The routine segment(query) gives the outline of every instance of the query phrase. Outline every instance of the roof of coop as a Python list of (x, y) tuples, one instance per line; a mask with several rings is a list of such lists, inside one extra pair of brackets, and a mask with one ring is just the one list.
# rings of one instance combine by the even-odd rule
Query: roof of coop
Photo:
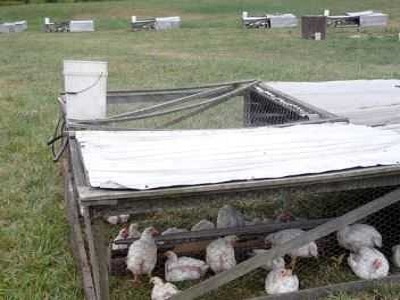
[(137, 189), (142, 190), (163, 187), (217, 183), (256, 179), (277, 178), (307, 174), (313, 174), (362, 167), (369, 167), (381, 165), (400, 165), (400, 134), (395, 131), (359, 125), (336, 123), (332, 124), (299, 125), (281, 128), (273, 127), (265, 127), (240, 129), (196, 130), (151, 131), (76, 131), (76, 138), (80, 146), (83, 163), (91, 187), (119, 189)]
[(361, 124), (373, 126), (380, 126), (386, 129), (395, 130), (400, 133), (400, 80), (391, 79), (393, 80), (360, 80), (338, 81), (316, 82), (268, 82), (267, 84), (275, 89), (292, 96), (306, 103), (313, 105), (340, 116), (347, 117), (353, 124)]

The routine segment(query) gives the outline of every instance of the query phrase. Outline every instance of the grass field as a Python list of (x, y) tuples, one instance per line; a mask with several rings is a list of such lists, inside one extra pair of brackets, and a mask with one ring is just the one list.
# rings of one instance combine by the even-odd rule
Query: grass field
[[(116, 89), (142, 87), (169, 87), (219, 81), (254, 78), (265, 80), (296, 80), (300, 81), (372, 78), (400, 78), (400, 44), (398, 37), (400, 18), (400, 6), (397, 0), (362, 0), (358, 1), (338, 0), (280, 0), (263, 1), (199, 0), (141, 0), (64, 4), (42, 4), (0, 7), (0, 21), (27, 19), (30, 30), (19, 34), (0, 34), (0, 243), (1, 272), (0, 277), (0, 299), (82, 299), (78, 273), (69, 250), (67, 225), (62, 198), (62, 187), (58, 165), (52, 163), (50, 153), (45, 144), (51, 133), (57, 117), (56, 97), (62, 88), (61, 65), (64, 58), (105, 60), (109, 62), (109, 89)], [(390, 14), (390, 26), (384, 30), (369, 30), (358, 33), (353, 30), (329, 31), (327, 40), (319, 42), (300, 40), (299, 29), (283, 30), (242, 30), (237, 17), (243, 8), (249, 11), (292, 12), (298, 15), (320, 13), (325, 8), (330, 8), (333, 14), (349, 10), (378, 9)], [(180, 30), (164, 32), (129, 32), (130, 15), (181, 15), (184, 21)], [(95, 18), (97, 32), (85, 34), (46, 34), (41, 32), (41, 21), (46, 15), (58, 20), (78, 18)], [(366, 295), (358, 295), (357, 299), (391, 299), (399, 299), (397, 287), (382, 289)], [(340, 295), (330, 299), (352, 299), (346, 295)], [(115, 291), (115, 298), (124, 298)], [(138, 294), (134, 299), (144, 299)]]

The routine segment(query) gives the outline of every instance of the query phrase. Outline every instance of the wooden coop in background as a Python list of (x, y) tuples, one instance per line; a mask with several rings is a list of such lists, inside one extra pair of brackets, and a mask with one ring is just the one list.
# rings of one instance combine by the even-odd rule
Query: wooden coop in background
[[(198, 87), (151, 90), (111, 91), (104, 93), (105, 70), (98, 67), (98, 78), (86, 69), (80, 71), (89, 73), (88, 88), (81, 86), (74, 89), (69, 85), (59, 99), (62, 113), (53, 143), (53, 152), (57, 160), (64, 149), (65, 195), (74, 253), (81, 270), (86, 299), (110, 300), (110, 277), (124, 276), (125, 251), (110, 251), (111, 235), (104, 218), (111, 215), (128, 214), (144, 226), (187, 226), (195, 218), (214, 218), (219, 206), (231, 204), (252, 216), (269, 218), (278, 211), (291, 211), (296, 218), (286, 223), (262, 223), (240, 227), (175, 233), (157, 237), (156, 241), (160, 253), (171, 249), (182, 255), (202, 256), (207, 243), (219, 237), (234, 234), (240, 238), (236, 248), (238, 265), (228, 271), (208, 277), (202, 281), (185, 288), (171, 299), (227, 299), (233, 295), (243, 298), (266, 299), (296, 299), (321, 296), (335, 291), (358, 290), (380, 283), (399, 282), (400, 276), (394, 268), (389, 276), (375, 281), (359, 280), (340, 271), (336, 277), (337, 260), (332, 259), (346, 252), (336, 244), (334, 233), (347, 224), (365, 222), (378, 227), (384, 238), (384, 253), (388, 256), (392, 246), (400, 242), (400, 230), (398, 220), (400, 213), (400, 165), (398, 160), (389, 155), (393, 149), (373, 155), (368, 163), (351, 160), (342, 166), (343, 157), (351, 154), (357, 156), (374, 148), (380, 141), (369, 141), (364, 145), (365, 136), (382, 135), (379, 129), (349, 124), (349, 119), (327, 111), (288, 95), (262, 82), (250, 80), (206, 85)], [(264, 291), (265, 262), (315, 240), (322, 254), (318, 261), (302, 261), (298, 268), (301, 290), (295, 293), (278, 295), (266, 295)], [(280, 148), (273, 155), (269, 152), (256, 154), (270, 160), (261, 169), (246, 147), (275, 147), (280, 138), (289, 136), (307, 149), (303, 155), (315, 156), (313, 151), (328, 142), (324, 152), (315, 152), (324, 157), (316, 163), (305, 164), (285, 164), (285, 159), (299, 152), (297, 147)], [(123, 146), (132, 144), (143, 150), (142, 155), (153, 155), (155, 167), (147, 169), (149, 177), (126, 170), (130, 176), (119, 176), (117, 164), (108, 164), (116, 152), (129, 153)], [(102, 86), (99, 96), (106, 105), (106, 111), (93, 118), (74, 117), (75, 110), (67, 110), (69, 101), (76, 104), (76, 99), (90, 92), (98, 84)], [(300, 228), (308, 231), (299, 237), (259, 255), (250, 256), (249, 251), (262, 245), (266, 234), (289, 228)], [(213, 142), (223, 139), (224, 135), (229, 136), (229, 148), (218, 154), (221, 159), (215, 161), (216, 167), (207, 173), (200, 167), (192, 167), (190, 162), (201, 158), (201, 149), (218, 148)], [(179, 171), (198, 170), (198, 174), (173, 172), (158, 174), (156, 169), (163, 164), (163, 160), (176, 161), (167, 167), (179, 166)], [(336, 147), (342, 143), (357, 143), (359, 152), (337, 154), (340, 159), (334, 162)], [(177, 144), (187, 146), (178, 157), (168, 150), (168, 138)], [(397, 132), (381, 131), (386, 143), (398, 141)], [(216, 176), (222, 157), (227, 159), (222, 177)], [(142, 160), (127, 157), (125, 163), (139, 166)], [(210, 150), (211, 156), (205, 156), (202, 165), (211, 168), (207, 163), (217, 153)], [(323, 272), (328, 269), (332, 271), (320, 282), (315, 282), (315, 274), (322, 278)], [(245, 169), (242, 173), (230, 167), (238, 165)], [(129, 245), (133, 240), (125, 240), (117, 243)], [(58, 141), (62, 149), (55, 149)], [(328, 167), (330, 159), (335, 166)]]

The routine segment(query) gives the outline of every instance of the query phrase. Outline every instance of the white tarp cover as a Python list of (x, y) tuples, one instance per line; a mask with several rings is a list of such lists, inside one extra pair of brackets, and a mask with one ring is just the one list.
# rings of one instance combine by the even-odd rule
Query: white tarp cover
[(375, 126), (379, 125), (384, 126), (396, 126), (400, 129), (400, 111), (400, 80), (391, 79), (393, 80), (361, 80), (339, 81), (313, 82), (267, 82), (268, 85), (300, 100), (341, 116), (348, 117), (352, 123)]
[(370, 166), (400, 164), (400, 135), (394, 131), (377, 129), (365, 126), (338, 123), (336, 124), (302, 125), (280, 128), (267, 127), (244, 129), (210, 130), (138, 131), (86, 131), (76, 132), (76, 137), (81, 149), (84, 164), (91, 187), (118, 188), (147, 189), (161, 187), (215, 183), (250, 179), (273, 178)]

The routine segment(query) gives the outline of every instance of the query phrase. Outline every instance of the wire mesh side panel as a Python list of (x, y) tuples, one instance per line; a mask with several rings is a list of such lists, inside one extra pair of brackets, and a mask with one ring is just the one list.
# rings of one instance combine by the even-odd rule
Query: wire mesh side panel
[[(190, 95), (176, 94), (175, 98), (168, 94), (158, 95), (133, 96), (130, 100), (123, 103), (108, 103), (108, 116), (114, 116), (118, 114), (135, 111), (134, 116), (128, 122), (124, 122), (123, 126), (141, 129), (211, 129), (234, 128), (276, 125), (305, 121), (322, 118), (318, 113), (289, 101), (284, 98), (257, 86), (253, 86), (246, 89), (226, 87), (202, 91), (197, 98), (195, 93)], [(242, 89), (240, 93), (235, 93), (238, 89)], [(228, 96), (231, 92), (232, 96)]]
[(245, 120), (246, 126), (252, 127), (256, 126), (277, 125), (310, 120), (310, 115), (317, 116), (311, 111), (303, 108), (297, 105), (290, 103), (268, 91), (257, 88), (248, 91), (245, 98)]
[[(151, 225), (157, 227), (161, 232), (173, 227), (190, 231), (193, 225), (202, 219), (208, 220), (216, 224), (220, 208), (228, 202), (232, 204), (234, 208), (242, 214), (245, 221), (244, 227), (231, 229), (240, 238), (235, 247), (236, 260), (240, 262), (254, 256), (253, 249), (267, 249), (272, 246), (264, 241), (265, 235), (289, 228), (300, 228), (308, 230), (318, 225), (313, 221), (324, 223), (328, 219), (338, 217), (379, 197), (391, 191), (394, 187), (378, 188), (329, 193), (310, 193), (289, 190), (273, 192), (269, 191), (259, 191), (224, 194), (198, 198), (205, 204), (193, 209), (174, 209), (136, 216), (130, 219), (140, 224), (140, 230)], [(304, 258), (298, 258), (293, 272), (299, 277), (300, 289), (311, 288), (358, 279), (346, 263), (349, 251), (339, 246), (335, 233), (315, 241), (318, 248), (318, 257)], [(392, 247), (400, 243), (400, 225), (398, 221), (400, 214), (400, 202), (356, 222), (372, 225), (382, 234), (383, 242), (382, 252), (390, 262), (391, 267), (390, 274), (398, 273), (390, 259)], [(268, 271), (263, 268), (259, 268), (209, 294), (205, 295), (202, 299), (231, 299), (234, 294), (239, 299), (265, 295), (264, 286)], [(173, 250), (180, 256), (189, 256), (205, 260), (206, 246), (221, 235), (215, 234), (201, 239), (195, 234), (190, 238), (181, 240), (177, 239), (171, 244), (163, 243), (159, 244), (159, 258), (154, 274), (164, 278), (164, 268), (165, 258), (162, 254), (168, 250)], [(125, 286), (130, 276), (124, 264), (127, 250), (113, 252), (114, 274), (119, 275), (113, 278), (114, 284), (119, 287), (113, 290), (113, 296), (126, 297), (121, 295), (120, 285)], [(137, 290), (125, 291), (128, 299), (139, 299), (137, 295), (149, 295), (151, 287), (146, 284)], [(199, 282), (200, 280), (175, 283), (179, 288), (183, 290)], [(110, 228), (110, 240), (115, 236), (119, 228)], [(291, 267), (292, 258), (286, 255), (285, 260), (288, 268)], [(265, 231), (253, 230), (256, 226), (266, 226)], [(213, 272), (209, 271), (202, 280), (213, 276)], [(216, 232), (217, 229), (208, 229), (209, 232)]]
[[(153, 116), (142, 118), (138, 117), (137, 120), (115, 124), (111, 126), (122, 126), (127, 128), (150, 129), (212, 129), (235, 128), (243, 128), (243, 96), (236, 96), (224, 102), (213, 105), (204, 105), (158, 116)], [(111, 115), (132, 110), (149, 108), (162, 102), (142, 101), (138, 101), (126, 104), (112, 104), (108, 105), (109, 114)], [(193, 104), (201, 102), (208, 98), (200, 98), (190, 102)]]

